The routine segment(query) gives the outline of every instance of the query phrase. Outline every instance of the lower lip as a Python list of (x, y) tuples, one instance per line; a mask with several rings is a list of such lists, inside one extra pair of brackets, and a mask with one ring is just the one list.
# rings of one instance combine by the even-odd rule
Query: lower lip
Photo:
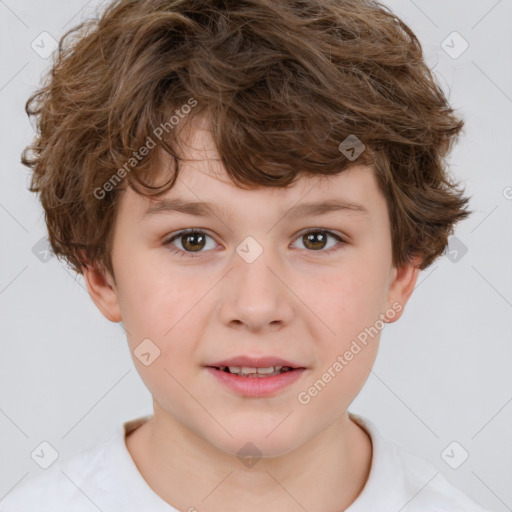
[(269, 396), (283, 389), (299, 379), (306, 369), (304, 368), (297, 369), (277, 375), (265, 377), (240, 377), (212, 367), (206, 367), (207, 370), (226, 386), (230, 389), (241, 395), (251, 397), (260, 397)]

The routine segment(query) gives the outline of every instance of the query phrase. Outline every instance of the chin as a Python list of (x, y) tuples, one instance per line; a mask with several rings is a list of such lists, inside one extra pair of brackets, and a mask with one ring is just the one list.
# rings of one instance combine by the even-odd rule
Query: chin
[(272, 428), (267, 428), (256, 420), (246, 421), (225, 425), (227, 429), (233, 437), (228, 436), (224, 431), (213, 439), (209, 436), (205, 439), (220, 450), (232, 456), (241, 457), (247, 456), (248, 457), (254, 456), (258, 458), (265, 457), (278, 457), (286, 455), (297, 448), (307, 440), (305, 433), (303, 428), (295, 430), (291, 424), (284, 428), (284, 424), (278, 425), (284, 419), (280, 417), (279, 421), (275, 421)]

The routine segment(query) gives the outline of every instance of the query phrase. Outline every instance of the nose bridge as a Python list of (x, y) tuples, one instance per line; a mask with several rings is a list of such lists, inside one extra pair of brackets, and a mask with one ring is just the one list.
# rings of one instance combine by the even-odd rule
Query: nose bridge
[[(262, 246), (260, 254), (255, 254), (256, 249), (249, 244), (243, 243), (237, 249), (238, 261), (235, 265), (236, 269), (236, 279), (239, 281), (240, 291), (246, 295), (251, 293), (256, 295), (262, 291), (271, 292), (277, 283), (275, 275), (278, 266), (275, 250), (269, 247), (264, 248)], [(243, 251), (247, 251), (244, 256)], [(275, 272), (271, 272), (271, 267)], [(249, 256), (247, 260), (245, 256)]]
[(269, 246), (269, 238), (265, 238), (268, 243), (265, 247), (252, 237), (247, 237), (236, 249), (236, 254), (233, 254), (234, 267), (226, 284), (228, 288), (223, 296), (221, 308), (221, 318), (224, 323), (238, 326), (243, 325), (250, 330), (261, 329), (278, 326), (288, 322), (291, 318), (292, 308), (289, 302), (290, 297), (286, 292), (286, 287), (277, 276), (282, 272), (282, 268), (277, 251)]

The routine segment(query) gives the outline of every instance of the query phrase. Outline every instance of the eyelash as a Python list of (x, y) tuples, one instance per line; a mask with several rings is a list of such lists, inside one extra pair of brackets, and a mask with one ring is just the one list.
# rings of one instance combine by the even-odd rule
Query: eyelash
[[(199, 257), (206, 251), (202, 251), (195, 253), (179, 249), (172, 245), (172, 242), (177, 239), (186, 234), (195, 233), (203, 234), (212, 238), (208, 233), (200, 229), (190, 228), (192, 229), (183, 230), (175, 234), (164, 242), (164, 245), (168, 246), (171, 252), (182, 257), (190, 257), (192, 258)], [(316, 251), (304, 249), (309, 252), (317, 252), (326, 255), (341, 249), (341, 248), (348, 243), (338, 235), (331, 231), (326, 229), (315, 228), (304, 231), (299, 234), (295, 241), (305, 235), (312, 233), (325, 233), (337, 239), (339, 243), (330, 249), (324, 250), (320, 249)]]

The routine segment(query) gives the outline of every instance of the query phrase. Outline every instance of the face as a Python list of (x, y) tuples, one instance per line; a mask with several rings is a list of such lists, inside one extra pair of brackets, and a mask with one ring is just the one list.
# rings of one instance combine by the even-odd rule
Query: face
[[(383, 323), (397, 320), (413, 288), (418, 272), (413, 265), (396, 270), (392, 265), (391, 235), (386, 202), (369, 167), (358, 166), (331, 177), (303, 177), (288, 188), (243, 190), (230, 183), (217, 156), (207, 129), (196, 129), (188, 141), (187, 154), (175, 186), (155, 202), (127, 189), (120, 203), (114, 232), (112, 258), (116, 282), (109, 276), (102, 282), (99, 274), (88, 268), (84, 274), (92, 297), (109, 320), (123, 321), (135, 366), (154, 398), (155, 420), (162, 425), (179, 424), (188, 432), (227, 453), (234, 454), (249, 440), (267, 455), (281, 455), (297, 448), (346, 415), (347, 407), (360, 391), (374, 362)], [(228, 361), (243, 356), (248, 367), (290, 366), (296, 369), (269, 377), (236, 376), (211, 367), (244, 366), (244, 361)], [(202, 213), (182, 205), (189, 202), (209, 203)], [(169, 162), (161, 154), (161, 170), (164, 175)], [(175, 200), (163, 207), (162, 200)]]

